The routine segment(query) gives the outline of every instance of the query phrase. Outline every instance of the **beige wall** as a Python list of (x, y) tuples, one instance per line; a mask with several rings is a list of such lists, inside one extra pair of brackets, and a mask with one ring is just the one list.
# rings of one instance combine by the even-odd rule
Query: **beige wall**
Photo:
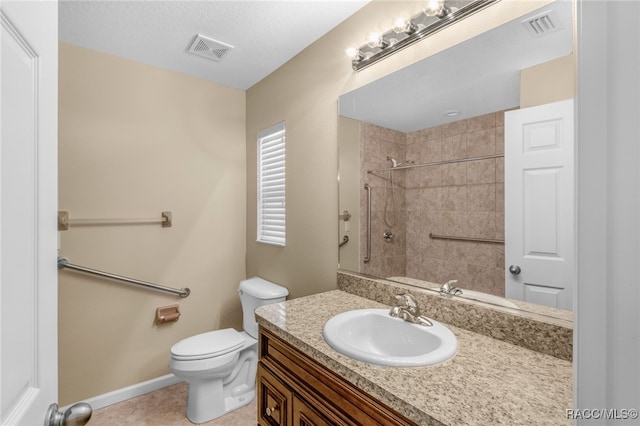
[(520, 108), (525, 108), (573, 98), (576, 96), (577, 85), (576, 74), (576, 58), (574, 53), (566, 56), (531, 67), (521, 71), (520, 100)]
[[(390, 28), (395, 16), (411, 16), (420, 10), (422, 2), (374, 1), (299, 54), (279, 69), (247, 91), (247, 276), (257, 275), (279, 283), (289, 288), (291, 296), (295, 297), (335, 288), (338, 253), (337, 223), (338, 193), (336, 180), (337, 162), (337, 100), (340, 95), (515, 18), (549, 3), (545, 1), (504, 0), (454, 25), (360, 72), (353, 71), (349, 60), (344, 53), (346, 47), (363, 44), (367, 34), (375, 30), (384, 31)], [(287, 145), (287, 246), (283, 248), (256, 243), (256, 135), (258, 131), (282, 120), (286, 121)]]
[[(163, 228), (158, 225), (135, 225), (76, 227), (60, 233), (61, 254), (76, 264), (174, 287), (190, 286), (193, 294), (185, 299), (66, 270), (59, 273), (59, 351), (60, 401), (62, 405), (104, 393), (167, 374), (170, 346), (184, 337), (224, 327), (241, 327), (241, 309), (236, 291), (239, 281), (245, 277), (245, 177), (245, 92), (66, 44), (60, 44), (59, 101), (59, 210), (69, 210), (71, 218), (159, 217), (162, 210), (173, 211), (173, 228)], [(182, 316), (178, 322), (159, 326), (154, 325), (155, 307), (180, 303)]]

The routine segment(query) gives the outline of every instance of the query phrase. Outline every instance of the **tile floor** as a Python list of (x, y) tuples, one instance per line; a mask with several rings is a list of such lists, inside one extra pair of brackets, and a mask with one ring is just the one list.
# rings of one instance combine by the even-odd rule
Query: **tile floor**
[[(185, 409), (187, 390), (187, 384), (183, 382), (116, 404), (94, 411), (88, 426), (110, 426), (119, 425), (154, 426), (190, 426), (194, 425), (185, 417)], [(252, 402), (245, 406), (202, 425), (211, 426), (253, 426), (257, 425), (256, 416), (256, 398)]]

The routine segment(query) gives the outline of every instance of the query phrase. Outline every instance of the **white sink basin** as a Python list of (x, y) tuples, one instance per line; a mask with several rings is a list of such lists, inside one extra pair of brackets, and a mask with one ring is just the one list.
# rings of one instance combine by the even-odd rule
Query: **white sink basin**
[(323, 329), (323, 336), (326, 342), (335, 350), (354, 359), (378, 365), (393, 366), (420, 366), (436, 364), (448, 360), (457, 352), (457, 340), (454, 334), (442, 324), (432, 319), (433, 327), (409, 323), (401, 319), (389, 316), (389, 309), (362, 309), (341, 313), (328, 320)]

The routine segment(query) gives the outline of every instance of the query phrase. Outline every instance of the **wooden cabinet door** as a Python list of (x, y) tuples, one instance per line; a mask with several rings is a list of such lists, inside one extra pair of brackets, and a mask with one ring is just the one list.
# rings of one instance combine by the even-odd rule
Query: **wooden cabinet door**
[(258, 424), (262, 426), (286, 426), (291, 424), (290, 418), (293, 394), (290, 390), (259, 363), (258, 366), (257, 383), (258, 393)]
[(329, 420), (317, 411), (295, 396), (293, 398), (293, 426), (331, 426), (338, 424)]

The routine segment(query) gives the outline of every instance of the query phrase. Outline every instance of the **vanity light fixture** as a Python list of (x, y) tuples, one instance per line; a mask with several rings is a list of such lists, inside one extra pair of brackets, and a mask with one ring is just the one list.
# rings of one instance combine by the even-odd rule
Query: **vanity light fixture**
[[(359, 71), (407, 47), (420, 40), (465, 18), (501, 0), (425, 0), (423, 11), (409, 19), (399, 19), (394, 22), (392, 28), (384, 33), (372, 33), (367, 39), (367, 43), (359, 47), (352, 47), (347, 50), (347, 55), (351, 58), (353, 70)], [(447, 2), (451, 3), (450, 7)]]

